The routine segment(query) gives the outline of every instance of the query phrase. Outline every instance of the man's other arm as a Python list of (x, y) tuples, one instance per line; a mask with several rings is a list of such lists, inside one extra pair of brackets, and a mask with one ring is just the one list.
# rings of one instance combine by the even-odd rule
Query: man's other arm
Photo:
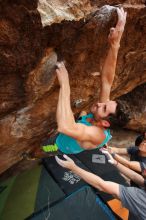
[(125, 12), (124, 12), (123, 8), (117, 8), (118, 20), (118, 21), (115, 28), (111, 28), (110, 31), (110, 33), (108, 37), (108, 40), (110, 44), (110, 47), (104, 62), (101, 74), (101, 83), (100, 98), (100, 102), (105, 102), (108, 100), (110, 100), (110, 96), (111, 86), (112, 86), (115, 74), (117, 59), (119, 49), (120, 45), (120, 42), (124, 29), (125, 26), (127, 13)]

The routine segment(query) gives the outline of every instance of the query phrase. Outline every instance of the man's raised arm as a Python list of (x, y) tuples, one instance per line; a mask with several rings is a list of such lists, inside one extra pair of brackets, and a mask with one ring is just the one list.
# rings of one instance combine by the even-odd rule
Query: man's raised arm
[(113, 26), (110, 30), (110, 33), (108, 37), (108, 39), (110, 46), (109, 50), (104, 62), (101, 75), (101, 82), (100, 99), (99, 97), (100, 102), (105, 102), (109, 100), (110, 100), (110, 96), (111, 86), (112, 86), (115, 74), (117, 59), (119, 49), (120, 45), (120, 42), (124, 29), (125, 26), (127, 13), (125, 12), (124, 12), (123, 8), (117, 8), (118, 20), (118, 21), (115, 28)]

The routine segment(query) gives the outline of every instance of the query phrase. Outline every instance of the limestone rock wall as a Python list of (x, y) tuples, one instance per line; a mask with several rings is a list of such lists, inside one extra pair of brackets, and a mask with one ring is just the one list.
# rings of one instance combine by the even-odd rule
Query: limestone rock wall
[[(77, 0), (67, 1), (69, 0), (38, 0), (12, 0), (0, 1), (0, 148), (1, 152), (0, 157), (0, 171), (1, 173), (23, 158), (21, 156), (23, 152), (30, 151), (39, 146), (41, 141), (48, 132), (52, 132), (56, 127), (55, 115), (59, 89), (54, 70), (57, 59), (65, 61), (69, 73), (71, 89), (71, 102), (73, 111), (77, 113), (84, 108), (88, 109), (94, 100), (98, 98), (100, 82), (100, 72), (107, 48), (108, 48), (107, 39), (109, 28), (115, 25), (117, 17), (115, 11), (115, 5), (122, 4), (128, 13), (126, 28), (123, 36), (119, 53), (115, 80), (112, 89), (112, 99), (132, 91), (132, 93), (125, 95), (130, 105), (143, 107), (133, 107), (133, 118), (128, 126), (130, 129), (143, 130), (146, 128), (145, 110), (145, 101), (144, 97), (145, 85), (139, 86), (146, 83), (146, 14), (145, 1), (135, 0), (128, 1), (120, 0), (114, 1), (110, 0), (106, 1), (88, 0), (81, 1)], [(131, 91), (138, 86), (137, 90)]]

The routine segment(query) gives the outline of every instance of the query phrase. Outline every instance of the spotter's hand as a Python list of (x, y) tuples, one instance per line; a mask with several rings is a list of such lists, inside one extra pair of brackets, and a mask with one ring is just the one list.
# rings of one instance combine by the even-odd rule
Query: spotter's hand
[(71, 170), (76, 166), (74, 162), (71, 158), (66, 155), (63, 155), (63, 156), (66, 160), (59, 159), (58, 156), (55, 156), (55, 158), (58, 164), (63, 167)]
[(106, 148), (101, 148), (100, 150), (104, 155), (105, 153), (105, 155), (107, 158), (109, 163), (113, 164), (117, 163), (116, 162), (112, 156), (108, 151)]

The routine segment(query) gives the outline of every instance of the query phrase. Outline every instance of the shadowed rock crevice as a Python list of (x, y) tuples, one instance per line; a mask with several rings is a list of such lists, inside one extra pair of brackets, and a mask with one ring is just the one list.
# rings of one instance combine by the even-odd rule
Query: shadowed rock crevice
[(126, 128), (138, 131), (140, 131), (144, 132), (146, 129), (146, 84), (141, 84), (143, 85), (139, 86), (133, 90), (129, 93), (120, 97), (121, 100), (125, 100), (127, 102), (131, 109), (131, 115), (132, 119)]

